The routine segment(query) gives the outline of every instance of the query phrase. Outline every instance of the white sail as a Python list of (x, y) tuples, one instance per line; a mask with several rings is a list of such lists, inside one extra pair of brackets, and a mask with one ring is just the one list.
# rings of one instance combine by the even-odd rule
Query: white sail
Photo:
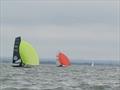
[(93, 63), (92, 61), (91, 66), (94, 67), (94, 62)]

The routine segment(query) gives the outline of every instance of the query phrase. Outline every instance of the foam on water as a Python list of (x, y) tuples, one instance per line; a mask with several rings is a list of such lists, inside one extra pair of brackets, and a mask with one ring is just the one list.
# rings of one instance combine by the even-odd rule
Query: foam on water
[(119, 90), (120, 86), (120, 78), (119, 67), (97, 66), (93, 67), (80, 65), (73, 65), (69, 67), (65, 68), (61, 67), (56, 67), (55, 65), (43, 64), (37, 67), (29, 68), (13, 67), (9, 64), (0, 64), (0, 82), (1, 90)]

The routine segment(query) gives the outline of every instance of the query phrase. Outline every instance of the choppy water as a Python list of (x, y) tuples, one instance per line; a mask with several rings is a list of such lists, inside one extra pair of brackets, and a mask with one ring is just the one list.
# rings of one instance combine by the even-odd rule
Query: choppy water
[(97, 66), (93, 67), (80, 65), (73, 65), (69, 67), (65, 68), (61, 67), (56, 67), (55, 65), (43, 64), (37, 67), (29, 68), (13, 67), (9, 64), (0, 64), (0, 90), (120, 90), (120, 72), (119, 67), (101, 66)]

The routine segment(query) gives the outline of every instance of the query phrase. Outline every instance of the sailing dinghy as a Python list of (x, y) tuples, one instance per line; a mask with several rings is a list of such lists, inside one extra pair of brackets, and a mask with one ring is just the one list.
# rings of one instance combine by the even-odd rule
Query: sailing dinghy
[(13, 62), (12, 60), (13, 66), (14, 66), (18, 67), (16, 66), (20, 67), (25, 66), (29, 66), (27, 67), (32, 66), (39, 65), (39, 58), (36, 51), (32, 46), (31, 44), (26, 41), (22, 39), (20, 38), (22, 37), (17, 37), (16, 36), (14, 45), (13, 58)]
[(61, 52), (57, 55), (57, 59), (58, 61), (56, 62), (59, 62), (59, 66), (57, 67), (63, 67), (70, 66), (71, 65), (70, 60), (67, 55), (66, 55), (62, 52)]

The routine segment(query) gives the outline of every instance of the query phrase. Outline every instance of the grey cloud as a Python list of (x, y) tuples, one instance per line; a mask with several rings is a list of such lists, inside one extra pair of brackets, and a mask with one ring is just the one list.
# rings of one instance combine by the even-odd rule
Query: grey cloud
[(100, 23), (111, 24), (115, 23), (114, 18), (116, 15), (114, 11), (116, 10), (116, 4), (112, 3), (92, 3), (56, 3), (44, 3), (37, 1), (32, 3), (30, 2), (26, 2), (22, 1), (20, 2), (4, 2), (2, 5), (2, 22), (4, 23), (11, 24), (24, 25), (28, 25), (45, 24), (49, 24), (66, 25), (73, 25), (79, 23)]
[(2, 43), (0, 49), (2, 50), (2, 54), (0, 55), (7, 56), (12, 56), (13, 46), (15, 37), (20, 35), (21, 36), (35, 47), (41, 57), (46, 57), (50, 58), (54, 57), (54, 56), (58, 50), (63, 50), (68, 53), (71, 57), (72, 58), (79, 58), (77, 59), (84, 58), (106, 58), (115, 60), (118, 59), (118, 52), (117, 50), (118, 48), (117, 43), (118, 45), (117, 37), (118, 39), (117, 22), (118, 17), (117, 13), (117, 10), (118, 6), (116, 6), (116, 2), (112, 1), (103, 1), (97, 0), (97, 2), (85, 0), (81, 2), (75, 2), (72, 0), (72, 2), (67, 2), (67, 0), (64, 4), (63, 1), (55, 2), (57, 1), (48, 2), (42, 1), (44, 2), (38, 2), (37, 0), (29, 2), (27, 0), (23, 1), (14, 0), (10, 1), (4, 0), (6, 1), (2, 1), (1, 8), (1, 33), (2, 33), (1, 37), (1, 41)]

